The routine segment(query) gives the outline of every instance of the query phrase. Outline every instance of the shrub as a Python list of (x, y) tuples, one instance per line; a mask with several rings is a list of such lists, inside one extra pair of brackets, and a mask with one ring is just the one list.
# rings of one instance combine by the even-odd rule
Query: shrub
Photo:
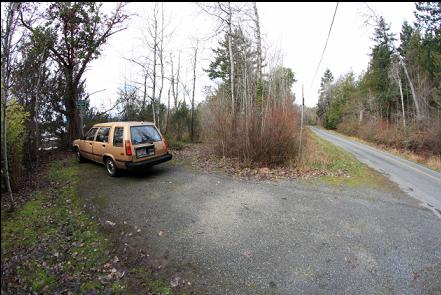
[(441, 120), (433, 119), (424, 124), (420, 123), (419, 125), (413, 124), (409, 124), (405, 130), (401, 125), (391, 125), (386, 121), (367, 121), (360, 124), (356, 120), (341, 122), (337, 128), (338, 131), (351, 136), (356, 136), (368, 141), (369, 141), (400, 149), (404, 149), (419, 153), (430, 153), (436, 155), (441, 155)]
[[(26, 121), (29, 115), (24, 109), (22, 105), (16, 103), (15, 100), (11, 100), (8, 102), (7, 113), (7, 150), (8, 154), (9, 170), (11, 181), (11, 186), (14, 187), (18, 184), (18, 179), (22, 176), (23, 172), (23, 157), (26, 127)], [(3, 125), (3, 115), (1, 118), (2, 127)], [(2, 133), (2, 143), (3, 141), (3, 131)], [(3, 170), (2, 171), (2, 179), (3, 177)]]
[(282, 165), (295, 162), (298, 148), (299, 118), (298, 110), (291, 104), (278, 104), (268, 108), (262, 113), (255, 111), (237, 113), (235, 119), (226, 106), (219, 101), (215, 99), (209, 102), (203, 117), (204, 137), (214, 144), (215, 152), (220, 156), (224, 156), (236, 158), (247, 165), (268, 166)]

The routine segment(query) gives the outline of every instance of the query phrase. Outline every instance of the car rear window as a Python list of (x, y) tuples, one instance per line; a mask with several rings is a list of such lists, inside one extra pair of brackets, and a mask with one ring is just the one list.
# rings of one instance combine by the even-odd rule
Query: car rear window
[(158, 132), (154, 126), (148, 125), (144, 125), (140, 126), (134, 126), (130, 127), (132, 144), (135, 145), (147, 143), (152, 142), (161, 141), (161, 138)]
[(122, 147), (123, 145), (123, 134), (124, 128), (122, 127), (115, 127), (113, 139), (113, 146), (118, 147)]

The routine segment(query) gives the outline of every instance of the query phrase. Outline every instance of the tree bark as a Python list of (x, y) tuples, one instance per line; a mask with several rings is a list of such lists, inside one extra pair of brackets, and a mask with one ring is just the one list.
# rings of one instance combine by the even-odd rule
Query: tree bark
[(198, 43), (197, 41), (194, 54), (193, 71), (193, 88), (192, 92), (191, 109), (191, 136), (190, 136), (192, 143), (194, 140), (194, 103), (195, 95), (196, 75), (196, 69), (197, 59), (198, 47)]
[(8, 3), (7, 8), (6, 6), (7, 14), (4, 28), (4, 32), (2, 40), (2, 48), (1, 57), (2, 61), (1, 66), (1, 84), (3, 124), (2, 127), (3, 142), (2, 149), (3, 154), (4, 174), (9, 202), (9, 206), (11, 211), (15, 209), (15, 203), (12, 191), (10, 179), (7, 145), (7, 105), (9, 98), (9, 94), (11, 74), (11, 55), (12, 39), (15, 32), (15, 28), (17, 21), (15, 14), (18, 7), (18, 3)]
[(403, 68), (407, 79), (409, 83), (411, 89), (412, 95), (414, 101), (416, 112), (417, 120), (418, 122), (421, 118), (421, 114), (418, 101), (414, 87), (414, 86), (412, 82), (408, 73), (407, 68), (403, 60), (400, 60), (400, 64), (401, 64)]
[(156, 7), (155, 9), (154, 27), (153, 46), (153, 63), (152, 92), (152, 111), (153, 119), (155, 126), (158, 126), (156, 120), (155, 104), (156, 102), (156, 79), (157, 59), (157, 22)]
[(260, 24), (258, 12), (256, 2), (253, 2), (253, 5), (255, 17), (256, 32), (257, 38), (257, 53), (258, 65), (257, 63), (258, 71), (258, 78), (261, 83), (262, 79), (262, 56), (261, 43), (261, 39)]
[(401, 100), (402, 114), (403, 123), (403, 127), (406, 128), (405, 114), (404, 103), (402, 87), (401, 79), (398, 76), (398, 81), (400, 93)]
[[(168, 131), (169, 123), (170, 107), (170, 88), (169, 86), (168, 93), (168, 101), (167, 106), (166, 121), (165, 132), (167, 135)], [(172, 83), (171, 86), (172, 88)]]
[(233, 118), (233, 122), (234, 122), (235, 114), (235, 79), (234, 72), (235, 74), (234, 65), (234, 61), (232, 45), (232, 34), (233, 36), (232, 27), (232, 15), (231, 2), (228, 2), (228, 42), (229, 52), (230, 74), (230, 81), (231, 101)]

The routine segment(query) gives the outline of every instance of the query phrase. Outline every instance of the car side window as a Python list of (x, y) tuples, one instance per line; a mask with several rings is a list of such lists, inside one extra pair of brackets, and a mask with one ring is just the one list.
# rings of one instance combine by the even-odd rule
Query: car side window
[(93, 141), (97, 130), (99, 128), (91, 128), (87, 133), (85, 136), (85, 140)]
[(101, 127), (98, 132), (96, 137), (95, 141), (100, 142), (108, 142), (109, 140), (109, 136), (110, 128), (108, 127)]
[(115, 127), (113, 138), (113, 146), (116, 147), (122, 147), (123, 145), (123, 134), (124, 128), (122, 127)]

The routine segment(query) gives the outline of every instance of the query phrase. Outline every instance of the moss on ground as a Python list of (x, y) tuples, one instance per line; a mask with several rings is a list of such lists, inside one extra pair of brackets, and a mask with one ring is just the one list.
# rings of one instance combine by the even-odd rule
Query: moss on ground
[[(7, 289), (20, 293), (24, 292), (55, 293), (67, 290), (77, 294), (98, 291), (104, 291), (114, 293), (127, 293), (125, 280), (114, 280), (105, 278), (113, 271), (105, 266), (109, 264), (110, 241), (99, 231), (97, 223), (90, 218), (84, 210), (76, 191), (78, 180), (79, 169), (72, 159), (60, 161), (54, 162), (49, 169), (47, 186), (36, 193), (34, 199), (28, 202), (20, 209), (12, 213), (2, 212), (2, 238), (1, 243), (3, 264), (8, 270), (6, 277), (2, 277), (2, 286), (8, 284)], [(9, 279), (14, 277), (18, 279), (18, 284), (11, 283)]]
[[(117, 240), (100, 230), (100, 224), (88, 214), (77, 192), (79, 181), (79, 166), (72, 158), (55, 162), (49, 167), (47, 185), (42, 189), (36, 192), (32, 198), (15, 212), (2, 212), (2, 222), (1, 226), (2, 236), (1, 242), (2, 256), (2, 288), (13, 294), (32, 293), (38, 293), (107, 294), (175, 294), (167, 280), (154, 278), (150, 269), (140, 266), (134, 267), (121, 276), (124, 261), (114, 263), (114, 257)], [(137, 288), (142, 285), (142, 289)]]

